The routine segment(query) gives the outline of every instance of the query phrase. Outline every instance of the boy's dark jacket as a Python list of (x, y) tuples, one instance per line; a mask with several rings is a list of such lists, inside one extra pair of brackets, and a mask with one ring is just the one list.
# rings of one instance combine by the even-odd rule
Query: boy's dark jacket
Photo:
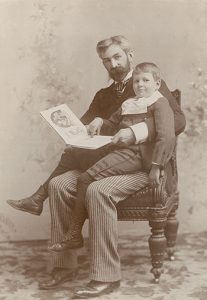
[(150, 170), (152, 165), (152, 162), (164, 167), (171, 157), (175, 146), (175, 142), (174, 119), (173, 112), (166, 98), (162, 97), (148, 107), (146, 113), (136, 114), (132, 114), (122, 115), (122, 108), (120, 107), (108, 120), (104, 119), (104, 122), (102, 127), (104, 131), (108, 130), (108, 133), (114, 134), (123, 128), (127, 128), (135, 124), (145, 121), (149, 118), (153, 118), (156, 133), (156, 137), (154, 141), (147, 141), (143, 143), (138, 144), (134, 144), (126, 147), (136, 152), (134, 153), (139, 152), (141, 154), (143, 169)]
[[(114, 87), (114, 83), (108, 87), (101, 90), (97, 92), (89, 108), (83, 116), (82, 115), (81, 121), (85, 124), (90, 123), (95, 117), (99, 117), (107, 119), (117, 110), (126, 99), (131, 98), (135, 96), (133, 89), (132, 82), (132, 77), (128, 82), (126, 86), (125, 90), (121, 97), (117, 98), (117, 96)], [(162, 79), (161, 86), (159, 91), (164, 97), (168, 99), (170, 105), (174, 113), (175, 134), (177, 135), (184, 131), (186, 123), (184, 115), (180, 107), (177, 103), (175, 98), (174, 98), (165, 83)], [(177, 177), (176, 172), (173, 171), (172, 163), (167, 163), (166, 169), (167, 177), (166, 186), (168, 193), (172, 193), (177, 187)], [(153, 118), (149, 118), (145, 121), (148, 127), (148, 141), (154, 141), (156, 134), (155, 129), (154, 122)]]

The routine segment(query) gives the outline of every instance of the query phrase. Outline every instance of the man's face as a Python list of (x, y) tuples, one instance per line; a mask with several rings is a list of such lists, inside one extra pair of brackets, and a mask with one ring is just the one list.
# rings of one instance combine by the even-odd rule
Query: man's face
[(135, 93), (138, 98), (144, 97), (148, 97), (152, 95), (155, 91), (159, 89), (160, 85), (160, 80), (158, 80), (156, 81), (151, 73), (145, 72), (140, 72), (138, 73), (133, 75), (133, 88)]
[(110, 45), (103, 53), (102, 51), (101, 58), (103, 63), (111, 78), (116, 81), (120, 81), (124, 79), (125, 77), (129, 72), (131, 68), (132, 57), (131, 53), (126, 54), (118, 45)]

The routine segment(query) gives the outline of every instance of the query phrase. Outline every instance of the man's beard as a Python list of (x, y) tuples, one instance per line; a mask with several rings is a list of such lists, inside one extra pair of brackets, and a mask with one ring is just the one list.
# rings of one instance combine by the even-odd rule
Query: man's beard
[(118, 81), (122, 81), (126, 76), (129, 73), (130, 69), (130, 64), (129, 61), (125, 67), (118, 66), (120, 67), (116, 67), (110, 70), (109, 75), (113, 80)]

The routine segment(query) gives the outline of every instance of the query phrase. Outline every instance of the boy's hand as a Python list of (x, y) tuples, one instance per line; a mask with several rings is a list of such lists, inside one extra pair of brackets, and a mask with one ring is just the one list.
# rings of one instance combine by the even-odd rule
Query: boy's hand
[(152, 187), (158, 187), (158, 186), (160, 183), (160, 166), (158, 165), (152, 164), (152, 165), (149, 175), (149, 183), (151, 186)]
[(103, 124), (103, 120), (102, 119), (97, 117), (98, 118), (96, 118), (90, 123), (86, 126), (88, 134), (93, 137), (95, 134), (99, 135), (100, 133), (101, 128)]

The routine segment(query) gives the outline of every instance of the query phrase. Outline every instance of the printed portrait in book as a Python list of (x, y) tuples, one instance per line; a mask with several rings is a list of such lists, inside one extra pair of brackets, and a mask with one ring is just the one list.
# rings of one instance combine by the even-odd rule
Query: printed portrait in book
[(58, 126), (60, 127), (67, 128), (71, 126), (72, 125), (70, 119), (68, 115), (64, 110), (59, 109), (57, 110), (52, 112), (50, 117), (53, 123)]
[(50, 116), (51, 121), (57, 126), (63, 129), (69, 129), (65, 132), (70, 135), (75, 135), (79, 134), (83, 132), (83, 129), (79, 126), (75, 125), (71, 120), (70, 116), (65, 110), (59, 109), (54, 111), (53, 111)]

